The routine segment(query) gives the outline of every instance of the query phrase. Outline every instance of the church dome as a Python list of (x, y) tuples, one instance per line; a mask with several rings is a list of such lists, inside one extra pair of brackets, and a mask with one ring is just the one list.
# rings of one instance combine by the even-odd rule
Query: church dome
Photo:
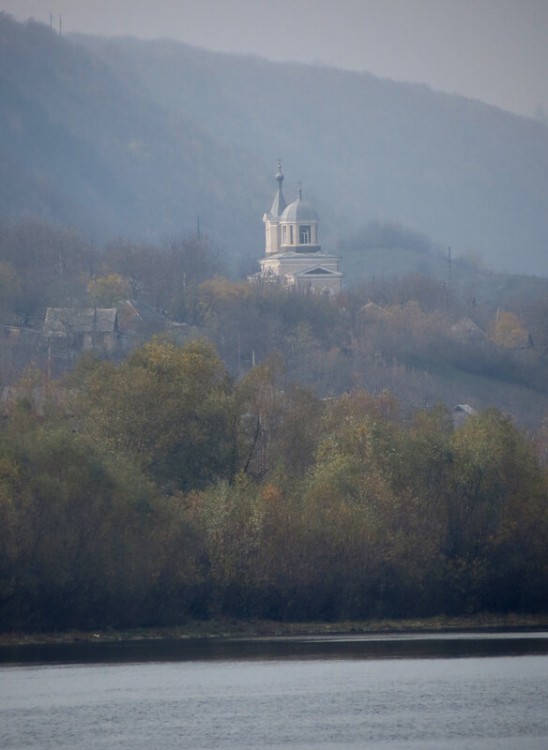
[(300, 197), (285, 208), (280, 218), (280, 222), (318, 222), (318, 215), (314, 208), (306, 201)]

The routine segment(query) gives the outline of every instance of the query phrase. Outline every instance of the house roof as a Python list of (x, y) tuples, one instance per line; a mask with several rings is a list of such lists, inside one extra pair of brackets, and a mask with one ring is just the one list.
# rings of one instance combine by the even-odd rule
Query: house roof
[(472, 407), (471, 405), (467, 404), (457, 404), (453, 409), (453, 413), (463, 413), (469, 416), (473, 416), (477, 414), (477, 410)]
[(450, 330), (453, 336), (462, 340), (481, 340), (486, 338), (485, 334), (469, 317), (465, 317), (452, 326)]
[(76, 333), (110, 333), (115, 331), (117, 327), (117, 308), (47, 308), (43, 329), (43, 334), (47, 336), (65, 336)]

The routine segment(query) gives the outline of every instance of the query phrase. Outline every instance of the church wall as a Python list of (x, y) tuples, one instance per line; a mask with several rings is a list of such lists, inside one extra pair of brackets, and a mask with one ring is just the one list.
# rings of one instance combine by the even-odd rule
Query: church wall
[(302, 254), (281, 255), (279, 257), (261, 261), (261, 265), (264, 267), (268, 266), (277, 273), (282, 275), (301, 272), (316, 266), (320, 266), (334, 272), (338, 271), (339, 259), (337, 256), (328, 256), (320, 254), (306, 254)]
[(265, 224), (265, 252), (267, 255), (279, 252), (280, 244), (279, 238), (280, 234), (279, 222), (270, 220), (266, 214), (263, 220)]

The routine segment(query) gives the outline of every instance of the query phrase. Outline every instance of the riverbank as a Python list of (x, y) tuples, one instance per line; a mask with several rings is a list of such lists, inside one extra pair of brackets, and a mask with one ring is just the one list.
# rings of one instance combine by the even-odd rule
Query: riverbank
[(0, 646), (7, 645), (97, 642), (121, 642), (202, 638), (241, 638), (299, 636), (395, 633), (486, 631), (519, 631), (548, 630), (548, 615), (528, 615), (510, 614), (504, 615), (483, 614), (474, 616), (452, 617), (441, 616), (432, 618), (416, 619), (294, 623), (257, 620), (233, 620), (189, 621), (177, 627), (131, 629), (127, 630), (75, 631), (40, 633), (26, 633), (18, 632), (0, 633)]

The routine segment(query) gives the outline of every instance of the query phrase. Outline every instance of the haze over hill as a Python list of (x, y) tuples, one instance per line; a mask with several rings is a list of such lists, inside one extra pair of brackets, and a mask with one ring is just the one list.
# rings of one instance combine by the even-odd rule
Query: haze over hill
[(542, 118), (548, 108), (548, 84), (545, 74), (548, 64), (547, 30), (548, 26), (548, 5), (542, 0), (369, 0), (277, 0), (274, 6), (269, 0), (154, 0), (32, 0), (0, 0), (0, 8), (20, 20), (32, 18), (67, 33), (77, 32), (108, 37), (129, 35), (141, 39), (173, 38), (206, 49), (231, 53), (258, 55), (272, 61), (330, 65), (344, 70), (365, 71), (393, 80), (427, 84), (436, 90), (477, 99), (517, 114)]
[(0, 19), (1, 163), (0, 197), (5, 215), (36, 215), (75, 226), (99, 241), (121, 235), (142, 239), (195, 232), (198, 216), (202, 227), (234, 260), (234, 266), (256, 258), (263, 252), (262, 214), (272, 200), (275, 159), (282, 156), (289, 199), (299, 183), (321, 214), (323, 246), (335, 247), (372, 220), (390, 221), (423, 233), (442, 247), (452, 246), (454, 255), (476, 255), (497, 270), (548, 275), (548, 128), (544, 125), (462, 97), (437, 93), (425, 86), (397, 83), (358, 73), (301, 64), (273, 63), (257, 58), (209, 52), (178, 42), (74, 36), (63, 40), (43, 24), (19, 24), (5, 16)]

